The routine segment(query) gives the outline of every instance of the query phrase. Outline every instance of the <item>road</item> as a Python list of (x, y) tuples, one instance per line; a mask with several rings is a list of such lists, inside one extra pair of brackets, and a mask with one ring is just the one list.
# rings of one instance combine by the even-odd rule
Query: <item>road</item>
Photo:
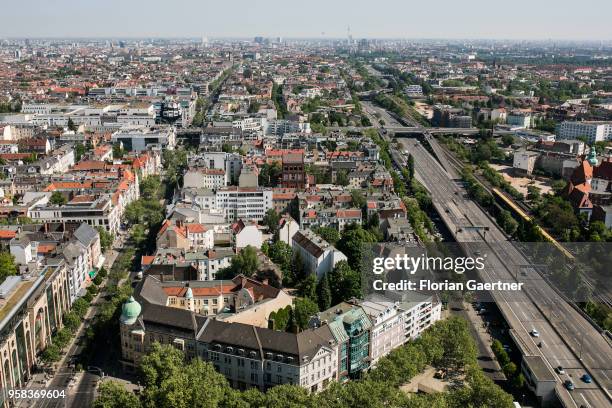
[[(530, 263), (508, 240), (504, 234), (482, 209), (467, 197), (465, 189), (456, 179), (457, 175), (448, 173), (423, 146), (412, 139), (402, 139), (403, 148), (414, 156), (416, 176), (430, 191), (434, 205), (459, 242), (472, 242), (467, 251), (474, 252), (476, 247), (487, 256), (487, 267), (483, 272), (483, 280), (489, 282), (499, 281), (512, 282), (518, 277), (524, 282), (524, 290), (516, 292), (495, 292), (494, 298), (525, 352), (531, 355), (542, 355), (551, 367), (564, 366), (567, 375), (560, 377), (555, 374), (558, 380), (557, 393), (567, 406), (575, 406), (567, 402), (571, 398), (576, 406), (610, 407), (610, 400), (605, 391), (611, 388), (612, 367), (611, 348), (606, 339), (575, 310), (562, 299), (554, 290), (535, 270), (523, 266)], [(601, 385), (584, 383), (578, 378), (587, 371)], [(570, 376), (577, 388), (570, 393), (560, 384)], [(482, 231), (469, 229), (475, 225), (489, 227), (485, 241), (495, 243), (491, 245), (484, 242)], [(392, 151), (393, 158), (401, 164), (405, 160), (398, 151)], [(528, 334), (535, 328), (541, 334), (537, 339)], [(538, 348), (538, 342), (543, 342), (544, 346)], [(519, 270), (527, 276), (522, 276)]]
[[(80, 373), (75, 372), (71, 364), (82, 351), (83, 345), (81, 341), (89, 322), (93, 321), (98, 311), (96, 305), (103, 295), (103, 290), (92, 301), (93, 307), (89, 308), (84, 318), (83, 323), (76, 332), (73, 342), (69, 345), (68, 350), (63, 359), (59, 362), (59, 368), (48, 383), (44, 385), (34, 384), (28, 387), (33, 389), (62, 390), (66, 391), (65, 397), (52, 399), (42, 399), (28, 402), (24, 401), (18, 406), (24, 406), (40, 408), (76, 408), (89, 407), (94, 400), (97, 384), (100, 378), (100, 373), (87, 371)], [(124, 243), (125, 235), (120, 235), (111, 250), (107, 251), (107, 258), (104, 264), (105, 269), (109, 272), (119, 253), (118, 251)]]

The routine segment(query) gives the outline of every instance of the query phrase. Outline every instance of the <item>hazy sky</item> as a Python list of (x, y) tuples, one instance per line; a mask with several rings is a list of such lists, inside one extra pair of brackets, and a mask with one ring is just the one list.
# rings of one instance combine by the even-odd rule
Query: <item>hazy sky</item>
[(612, 40), (612, 0), (511, 0), (507, 1), (471, 0), (214, 0), (21, 0), (15, 1), (1, 0), (0, 37), (149, 37), (252, 37), (256, 35), (292, 37), (346, 37), (349, 24), (354, 38), (370, 37), (395, 38), (464, 38)]

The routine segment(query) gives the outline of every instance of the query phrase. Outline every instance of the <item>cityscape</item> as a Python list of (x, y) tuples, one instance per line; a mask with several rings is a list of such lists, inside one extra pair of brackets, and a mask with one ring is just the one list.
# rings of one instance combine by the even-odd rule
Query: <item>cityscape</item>
[(212, 21), (193, 36), (174, 20), (176, 36), (141, 21), (123, 32), (114, 24), (76, 22), (72, 30), (36, 23), (47, 11), (36, 11), (28, 23), (12, 20), (0, 32), (0, 407), (177, 407), (442, 407), (612, 407), (612, 33), (586, 26), (583, 33), (525, 26), (525, 36), (486, 36), (475, 28), (478, 37), (446, 34), (462, 24), (450, 21), (439, 39), (419, 23), (402, 34), (394, 16), (377, 32), (379, 8), (374, 7), (372, 26), (364, 26), (365, 13), (325, 29), (326, 18), (309, 24), (283, 11), (270, 12), (276, 18), (293, 19), (294, 27), (239, 15), (254, 24), (233, 31)]

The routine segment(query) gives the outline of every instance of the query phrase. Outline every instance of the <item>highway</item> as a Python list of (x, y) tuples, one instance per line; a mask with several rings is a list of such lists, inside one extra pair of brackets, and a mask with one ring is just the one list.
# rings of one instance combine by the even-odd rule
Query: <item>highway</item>
[[(478, 252), (487, 256), (487, 267), (480, 276), (484, 282), (523, 282), (523, 291), (508, 292), (498, 291), (491, 294), (512, 330), (512, 335), (524, 355), (539, 355), (543, 357), (557, 380), (556, 393), (563, 405), (569, 407), (612, 407), (610, 392), (612, 385), (612, 347), (606, 338), (601, 334), (551, 287), (508, 239), (486, 212), (469, 198), (458, 173), (448, 161), (443, 150), (428, 130), (406, 118), (402, 118), (423, 134), (440, 160), (436, 160), (422, 144), (414, 139), (398, 138), (404, 147), (403, 151), (391, 150), (391, 155), (396, 165), (405, 166), (408, 151), (414, 157), (416, 178), (431, 192), (433, 204), (441, 218), (459, 243), (470, 243), (463, 247), (469, 253)], [(378, 113), (385, 122), (385, 129), (404, 127), (386, 110), (367, 102), (363, 102), (367, 114)], [(595, 379), (593, 383), (587, 384), (579, 379), (585, 372)], [(562, 385), (569, 378), (577, 388), (570, 392)], [(565, 374), (560, 376), (553, 368), (563, 366)], [(530, 334), (533, 329), (539, 331), (539, 337), (535, 338)], [(473, 227), (486, 227), (488, 232)]]
[[(519, 347), (528, 355), (542, 355), (551, 369), (560, 365), (565, 369), (566, 374), (561, 376), (555, 373), (557, 380), (556, 393), (565, 406), (611, 407), (608, 390), (612, 387), (612, 349), (606, 339), (574, 309), (564, 301), (536, 270), (527, 266), (529, 262), (508, 240), (505, 235), (482, 209), (469, 199), (456, 174), (449, 174), (421, 144), (412, 139), (400, 139), (404, 149), (414, 156), (416, 177), (430, 191), (434, 205), (451, 232), (455, 234), (458, 242), (473, 243), (466, 246), (466, 250), (473, 253), (478, 251), (487, 256), (487, 268), (483, 271), (482, 280), (489, 282), (499, 281), (508, 282), (519, 280), (524, 283), (523, 291), (513, 292), (494, 292), (494, 299), (512, 329)], [(562, 385), (563, 381), (571, 378), (577, 388), (569, 393)], [(583, 383), (579, 378), (587, 372), (596, 380), (591, 384)], [(405, 159), (401, 152), (393, 151), (392, 156), (397, 163), (403, 164)], [(489, 228), (484, 242), (482, 231), (470, 229), (475, 225)], [(530, 333), (534, 328), (541, 334), (535, 339)], [(543, 347), (537, 347), (543, 341)]]

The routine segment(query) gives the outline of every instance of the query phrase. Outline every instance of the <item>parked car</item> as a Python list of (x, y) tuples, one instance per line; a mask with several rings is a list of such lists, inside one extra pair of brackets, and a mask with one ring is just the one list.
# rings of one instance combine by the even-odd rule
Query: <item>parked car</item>
[(530, 331), (532, 332), (530, 332), (533, 337), (539, 337), (539, 333), (538, 330), (536, 330), (535, 328)]
[(592, 381), (592, 380), (591, 376), (585, 373), (581, 378), (582, 381), (586, 383), (591, 383)]
[(556, 372), (560, 375), (564, 375), (565, 373), (565, 372), (562, 366), (560, 365), (556, 367)]
[(566, 388), (566, 389), (570, 390), (570, 391), (575, 389), (575, 387), (574, 383), (570, 380), (566, 380), (564, 384)]

